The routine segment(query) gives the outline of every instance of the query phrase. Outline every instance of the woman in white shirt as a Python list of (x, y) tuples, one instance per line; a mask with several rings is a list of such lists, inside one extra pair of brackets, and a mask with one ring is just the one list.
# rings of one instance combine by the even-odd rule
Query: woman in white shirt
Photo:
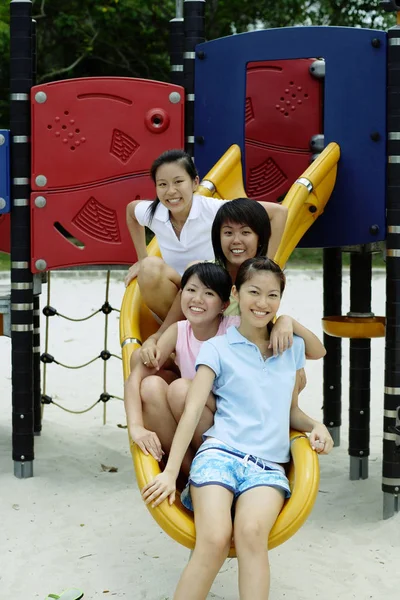
[[(157, 197), (154, 201), (135, 200), (127, 205), (127, 223), (138, 257), (138, 262), (131, 267), (125, 280), (126, 285), (137, 276), (143, 300), (152, 312), (163, 322), (179, 290), (181, 276), (187, 265), (193, 261), (202, 260), (212, 260), (214, 256), (211, 240), (211, 227), (215, 216), (221, 204), (226, 201), (195, 194), (199, 179), (194, 163), (190, 156), (181, 150), (168, 150), (156, 159), (151, 168), (150, 173), (156, 187)], [(267, 211), (271, 224), (271, 237), (268, 249), (268, 256), (274, 256), (285, 226), (287, 210), (275, 203), (260, 203)], [(162, 257), (147, 257), (145, 226), (152, 230), (157, 238)]]

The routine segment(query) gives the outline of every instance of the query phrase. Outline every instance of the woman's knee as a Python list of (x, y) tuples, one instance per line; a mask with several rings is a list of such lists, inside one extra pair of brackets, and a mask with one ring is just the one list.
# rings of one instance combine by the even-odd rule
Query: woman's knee
[(143, 286), (150, 287), (154, 287), (159, 285), (163, 278), (166, 270), (166, 264), (162, 258), (154, 256), (144, 258), (140, 263), (140, 266), (138, 276), (138, 282), (140, 287), (143, 288)]
[(167, 400), (170, 407), (172, 411), (176, 414), (182, 415), (185, 405), (188, 390), (191, 382), (188, 380), (183, 378), (179, 378), (174, 381), (169, 385), (167, 395)]
[(234, 533), (234, 538), (235, 546), (238, 552), (242, 550), (253, 551), (259, 551), (262, 549), (267, 549), (268, 545), (268, 533), (262, 523), (256, 520), (253, 521), (250, 519), (238, 524), (235, 522)]
[(213, 527), (213, 528), (203, 532), (196, 531), (196, 550), (204, 553), (211, 557), (214, 556), (217, 558), (225, 558), (228, 554), (231, 545), (232, 537), (232, 528), (223, 528)]
[(150, 376), (142, 380), (140, 388), (140, 394), (143, 406), (159, 406), (161, 403), (165, 405), (168, 385), (162, 378), (155, 375)]

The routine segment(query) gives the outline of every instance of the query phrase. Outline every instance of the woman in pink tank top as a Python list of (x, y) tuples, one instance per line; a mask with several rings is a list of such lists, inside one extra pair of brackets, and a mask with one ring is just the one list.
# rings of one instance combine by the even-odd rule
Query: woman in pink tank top
[[(160, 461), (165, 451), (168, 453), (177, 424), (177, 417), (171, 409), (169, 415), (164, 412), (163, 424), (159, 422), (159, 415), (150, 416), (150, 423), (144, 423), (142, 403), (146, 402), (147, 397), (158, 394), (158, 401), (168, 404), (171, 384), (159, 376), (160, 370), (170, 355), (175, 351), (175, 361), (179, 369), (183, 381), (189, 382), (195, 375), (195, 361), (203, 342), (215, 336), (224, 334), (229, 327), (240, 323), (240, 316), (222, 316), (228, 306), (232, 282), (229, 272), (217, 264), (203, 262), (194, 264), (184, 272), (181, 283), (181, 307), (186, 320), (175, 323), (168, 328), (159, 339), (157, 345), (157, 368), (148, 368), (140, 362), (135, 366), (125, 384), (124, 399), (129, 431), (133, 440), (145, 454), (151, 454), (156, 460)], [(212, 420), (215, 409), (214, 399), (211, 394), (206, 409), (206, 420)], [(189, 450), (183, 469), (188, 471), (193, 454)], [(195, 438), (201, 439), (201, 430)]]

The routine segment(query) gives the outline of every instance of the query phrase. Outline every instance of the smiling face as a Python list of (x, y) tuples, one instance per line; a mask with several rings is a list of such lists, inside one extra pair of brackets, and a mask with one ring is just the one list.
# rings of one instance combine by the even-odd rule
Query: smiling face
[(239, 291), (233, 286), (232, 293), (239, 302), (242, 325), (245, 324), (255, 327), (265, 327), (275, 317), (280, 305), (281, 298), (280, 281), (276, 274), (269, 271), (259, 271), (253, 273), (249, 279), (242, 284)]
[(157, 196), (162, 204), (175, 216), (184, 218), (189, 214), (192, 202), (193, 194), (198, 185), (198, 176), (194, 181), (190, 176), (182, 165), (178, 161), (161, 165), (157, 170), (155, 177)]
[(227, 222), (222, 225), (220, 236), (222, 252), (229, 263), (237, 268), (247, 259), (253, 258), (257, 255), (258, 237), (256, 233), (247, 225), (230, 222)]
[(182, 311), (186, 318), (191, 324), (208, 324), (214, 321), (224, 310), (228, 303), (224, 303), (216, 292), (205, 286), (196, 274), (190, 277), (182, 291), (181, 298), (181, 305)]

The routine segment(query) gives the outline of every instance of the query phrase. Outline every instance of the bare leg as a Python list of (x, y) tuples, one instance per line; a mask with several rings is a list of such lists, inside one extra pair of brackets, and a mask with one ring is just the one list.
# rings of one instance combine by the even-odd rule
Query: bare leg
[[(149, 376), (142, 381), (140, 391), (143, 408), (143, 419), (146, 429), (155, 432), (159, 438), (163, 449), (167, 455), (170, 451), (172, 442), (176, 429), (176, 422), (170, 410), (167, 400), (168, 384), (161, 378), (157, 376)], [(189, 474), (191, 464), (194, 454), (189, 447), (183, 461), (181, 469), (185, 476)]]
[(194, 506), (194, 511), (196, 531), (196, 544), (192, 556), (181, 577), (174, 595), (174, 600), (205, 600), (213, 582), (228, 554), (232, 535), (231, 509), (233, 497), (232, 493), (224, 487), (216, 485), (208, 485), (197, 488), (191, 485), (191, 493)]
[[(167, 401), (177, 423), (179, 422), (184, 410), (187, 393), (191, 382), (190, 380), (181, 378), (182, 379), (176, 379), (169, 387), (167, 397)], [(212, 392), (209, 396), (198, 425), (195, 431), (191, 445), (194, 450), (198, 449), (203, 442), (202, 435), (212, 426), (214, 419), (214, 415), (216, 408), (215, 398)]]
[(144, 302), (160, 319), (164, 320), (179, 290), (181, 276), (173, 269), (169, 266), (159, 257), (147, 257), (141, 261), (138, 276), (138, 282), (141, 294)]
[(284, 500), (283, 493), (272, 487), (263, 486), (253, 488), (240, 495), (236, 504), (234, 527), (234, 538), (238, 561), (239, 571), (239, 590), (240, 600), (267, 600), (269, 596), (270, 580), (270, 573), (268, 555), (268, 539), (270, 531), (283, 505)]

